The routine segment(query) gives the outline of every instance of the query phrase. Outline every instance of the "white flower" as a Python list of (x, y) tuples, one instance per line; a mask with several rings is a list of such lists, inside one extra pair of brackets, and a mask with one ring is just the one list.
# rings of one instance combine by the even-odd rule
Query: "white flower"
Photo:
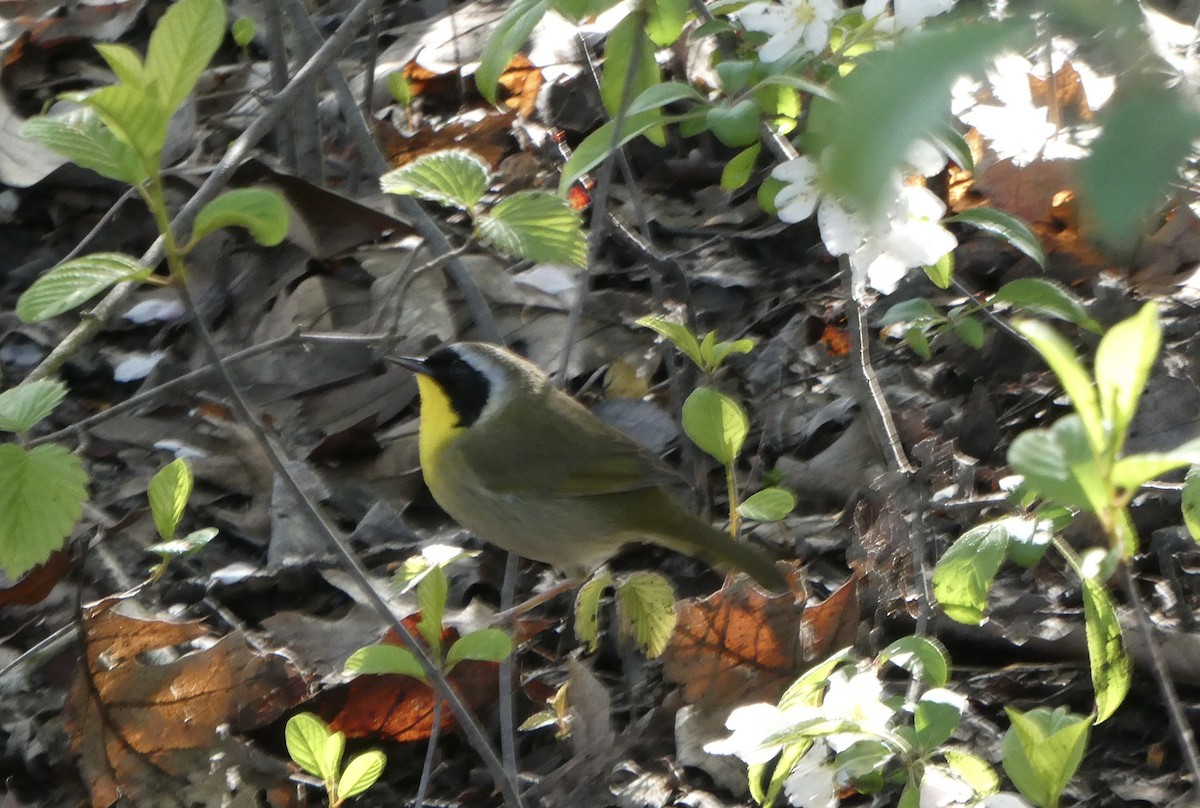
[(759, 51), (760, 58), (765, 62), (774, 62), (780, 60), (790, 51), (801, 44), (806, 52), (817, 53), (824, 49), (828, 42), (832, 21), (842, 13), (837, 0), (781, 0), (781, 2), (752, 2), (736, 14), (737, 18), (747, 30), (769, 34), (769, 38)]
[(711, 755), (736, 755), (748, 764), (767, 763), (783, 748), (781, 744), (763, 745), (767, 738), (794, 725), (795, 721), (773, 704), (758, 703), (737, 708), (731, 712), (726, 722), (726, 728), (733, 732), (729, 737), (706, 744), (703, 749)]
[(962, 806), (974, 798), (975, 792), (973, 788), (955, 777), (947, 771), (937, 766), (930, 766), (925, 769), (921, 782), (919, 797), (919, 808), (950, 808), (950, 806)]
[(835, 752), (841, 752), (863, 738), (863, 734), (877, 734), (886, 732), (894, 714), (892, 709), (883, 703), (884, 693), (883, 686), (872, 669), (850, 676), (842, 669), (832, 674), (820, 711), (821, 715), (828, 719), (835, 720), (839, 719), (854, 724), (860, 731), (836, 733), (826, 736), (826, 741)]
[(817, 185), (818, 170), (816, 165), (808, 156), (800, 156), (777, 166), (772, 171), (771, 176), (788, 184), (776, 194), (775, 201), (778, 216), (783, 222), (791, 224), (805, 220), (813, 214), (821, 195)]
[[(884, 20), (889, 24), (878, 26), (884, 30), (903, 30), (917, 27), (927, 18), (941, 14), (949, 10), (954, 6), (955, 0), (894, 0), (892, 4), (894, 9), (894, 26), (892, 19)], [(862, 7), (863, 18), (870, 19), (878, 17), (885, 13), (889, 0), (866, 0)]]
[(784, 793), (790, 805), (796, 808), (835, 808), (839, 803), (836, 796), (836, 789), (835, 771), (828, 761), (830, 749), (822, 739), (818, 738), (792, 769), (784, 784)]

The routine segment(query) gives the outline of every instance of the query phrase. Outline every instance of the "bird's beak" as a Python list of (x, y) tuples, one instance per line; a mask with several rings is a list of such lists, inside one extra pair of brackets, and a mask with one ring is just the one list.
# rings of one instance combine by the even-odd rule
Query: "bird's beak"
[(401, 356), (388, 356), (388, 360), (406, 369), (419, 374), (428, 375), (428, 370), (425, 359), (417, 357)]

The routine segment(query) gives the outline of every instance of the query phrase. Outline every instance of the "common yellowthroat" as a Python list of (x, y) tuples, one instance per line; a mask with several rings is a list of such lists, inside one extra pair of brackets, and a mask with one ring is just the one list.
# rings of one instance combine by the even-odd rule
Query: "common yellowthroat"
[(742, 569), (768, 590), (783, 591), (789, 588), (782, 574), (763, 553), (733, 539), (686, 509), (667, 490), (681, 479), (657, 456), (554, 387), (538, 367), (505, 349), (485, 343), (463, 342), (443, 347), (424, 359), (404, 357), (393, 360), (418, 374), (421, 412), (419, 452), (424, 478), (435, 500), (457, 522), (481, 538), (518, 555), (549, 564), (577, 579), (589, 574), (631, 541), (648, 541), (696, 557), (712, 565)]

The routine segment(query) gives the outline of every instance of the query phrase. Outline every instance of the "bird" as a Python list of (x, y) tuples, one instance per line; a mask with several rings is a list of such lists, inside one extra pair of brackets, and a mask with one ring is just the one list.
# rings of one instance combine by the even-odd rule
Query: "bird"
[(416, 373), (420, 402), (419, 455), (424, 481), (438, 505), (464, 528), (492, 544), (523, 557), (551, 565), (575, 581), (585, 579), (632, 541), (650, 542), (693, 557), (719, 568), (745, 571), (763, 588), (776, 592), (788, 591), (787, 579), (762, 551), (736, 540), (686, 508), (671, 493), (683, 480), (656, 454), (607, 423), (555, 386), (540, 368), (504, 347), (482, 342), (456, 342), (440, 348), (425, 357), (390, 357), (395, 363)]

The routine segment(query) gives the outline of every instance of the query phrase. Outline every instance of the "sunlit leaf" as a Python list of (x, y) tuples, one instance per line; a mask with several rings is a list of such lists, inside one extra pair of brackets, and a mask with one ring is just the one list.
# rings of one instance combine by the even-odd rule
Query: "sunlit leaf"
[(1036, 235), (1023, 221), (1001, 210), (987, 207), (976, 207), (946, 218), (943, 223), (958, 222), (968, 224), (990, 234), (994, 235), (1035, 261), (1040, 267), (1045, 267), (1046, 257), (1043, 249)]
[(327, 724), (316, 715), (309, 713), (300, 713), (289, 719), (285, 728), (285, 741), (290, 758), (312, 776), (323, 777), (321, 759), (326, 741), (331, 733)]
[(550, 6), (549, 0), (518, 0), (510, 5), (488, 40), (480, 59), (480, 64), (475, 73), (476, 86), (482, 96), (491, 104), (495, 104), (498, 81), (516, 53), (523, 45)]
[(182, 518), (193, 488), (193, 475), (190, 467), (184, 459), (180, 458), (173, 461), (153, 476), (148, 487), (148, 497), (154, 522), (159, 534), (164, 540), (173, 538)]
[(473, 660), (491, 662), (498, 662), (508, 657), (514, 651), (511, 637), (501, 629), (485, 628), (468, 633), (454, 642), (447, 653), (446, 664), (448, 670), (459, 662), (465, 660)]
[(234, 226), (245, 228), (258, 243), (264, 246), (274, 246), (280, 243), (288, 232), (288, 209), (281, 195), (274, 191), (261, 188), (243, 188), (225, 192), (205, 205), (197, 215), (193, 227), (192, 239), (196, 241), (219, 228)]
[(193, 91), (201, 74), (208, 66), (225, 36), (226, 12), (224, 3), (219, 0), (178, 0), (166, 10), (151, 33), (145, 64), (147, 78), (155, 84), (164, 109), (168, 117)]
[(358, 649), (345, 663), (345, 672), (356, 674), (399, 674), (425, 681), (425, 672), (415, 656), (409, 649), (390, 644), (377, 644)]
[(78, 306), (120, 282), (145, 279), (153, 270), (143, 266), (132, 257), (121, 253), (93, 253), (66, 262), (55, 267), (32, 284), (18, 299), (16, 312), (24, 322), (35, 322), (55, 316)]
[(381, 775), (386, 765), (386, 756), (380, 750), (370, 750), (352, 758), (342, 773), (337, 786), (337, 800), (344, 800), (359, 794), (367, 789), (376, 782)]
[(731, 398), (711, 388), (699, 387), (689, 395), (682, 408), (682, 421), (685, 433), (703, 450), (724, 465), (731, 465), (740, 453), (749, 429), (749, 420), (743, 408)]
[(1005, 284), (991, 298), (991, 303), (1006, 303), (1029, 311), (1036, 314), (1054, 317), (1071, 322), (1095, 333), (1101, 333), (1101, 327), (1087, 312), (1081, 299), (1060, 283), (1049, 278), (1032, 277), (1018, 279)]
[(472, 211), (487, 190), (491, 179), (491, 169), (485, 160), (476, 153), (463, 149), (450, 149), (425, 155), (397, 169), (388, 172), (379, 179), (383, 192), (404, 195), (412, 195), (447, 206)]
[(18, 433), (26, 432), (40, 421), (49, 416), (62, 400), (67, 392), (66, 386), (57, 381), (43, 379), (23, 383), (0, 394), (0, 431)]
[(104, 123), (96, 110), (83, 106), (61, 115), (39, 116), (29, 119), (21, 129), (21, 136), (35, 142), (67, 158), (73, 163), (107, 177), (129, 185), (136, 185), (146, 178), (145, 170), (133, 147), (116, 137)]
[(507, 197), (498, 203), (485, 215), (479, 216), (476, 221), (477, 231), (483, 240), (497, 249), (511, 256), (539, 262), (584, 266), (587, 258), (587, 245), (579, 214), (566, 199), (548, 191), (521, 191)]
[(951, 620), (970, 625), (977, 625), (981, 623), (986, 612), (989, 591), (996, 574), (1005, 557), (1009, 535), (1003, 523), (992, 522), (977, 526), (963, 534), (946, 552), (935, 567), (933, 578), (933, 592), (938, 604)]
[(661, 655), (669, 641), (677, 620), (674, 592), (666, 578), (656, 573), (646, 572), (635, 572), (620, 581), (617, 586), (618, 621), (622, 631), (631, 634), (635, 642), (650, 659)]

